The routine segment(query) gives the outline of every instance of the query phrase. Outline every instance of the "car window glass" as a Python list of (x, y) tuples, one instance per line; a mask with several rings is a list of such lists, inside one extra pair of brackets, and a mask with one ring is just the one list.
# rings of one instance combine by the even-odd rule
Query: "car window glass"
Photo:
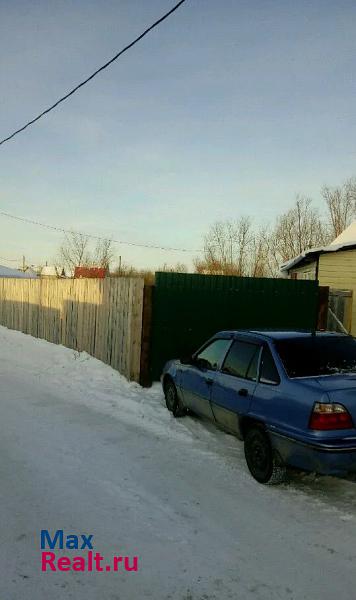
[(342, 373), (356, 373), (356, 341), (353, 337), (345, 335), (327, 334), (313, 335), (309, 333), (309, 336), (286, 339), (282, 339), (275, 342), (275, 346), (289, 377), (309, 377), (329, 375), (334, 375)]
[(232, 346), (225, 360), (223, 367), (223, 372), (238, 377), (255, 380), (257, 379), (257, 371), (259, 352), (260, 346), (253, 343), (239, 341), (235, 341)]
[(264, 347), (262, 354), (261, 362), (260, 377), (260, 383), (273, 384), (275, 385), (280, 383), (280, 378), (273, 358), (270, 350), (268, 347)]
[(258, 366), (260, 354), (260, 348), (261, 347), (257, 346), (256, 351), (251, 361), (250, 365), (248, 369), (246, 378), (255, 381), (257, 381), (258, 370)]
[(210, 344), (201, 352), (195, 356), (196, 360), (202, 359), (208, 362), (211, 369), (216, 370), (218, 366), (221, 362), (228, 348), (231, 343), (231, 339), (217, 339)]

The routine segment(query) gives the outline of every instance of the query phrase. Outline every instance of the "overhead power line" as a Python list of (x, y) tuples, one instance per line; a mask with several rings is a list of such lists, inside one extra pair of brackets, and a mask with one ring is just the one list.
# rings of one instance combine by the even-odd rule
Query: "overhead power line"
[(6, 262), (17, 262), (17, 263), (21, 262), (22, 259), (21, 258), (13, 259), (2, 257), (0, 255), (0, 260), (2, 260)]
[(66, 100), (95, 77), (109, 66), (128, 50), (136, 44), (150, 32), (164, 21), (178, 9), (186, 0), (180, 0), (175, 6), (150, 26), (135, 39), (121, 50), (108, 61), (70, 91), (49, 107), (41, 112), (41, 113), (14, 132), (0, 141), (0, 146), (20, 133), (50, 112), (60, 104)]
[(151, 244), (142, 244), (118, 240), (108, 237), (99, 236), (86, 233), (70, 229), (66, 229), (58, 226), (54, 226), (14, 215), (0, 210), (0, 215), (14, 220), (37, 226), (50, 230), (66, 234), (73, 234), (82, 235), (88, 238), (97, 240), (98, 241), (110, 241), (113, 243), (143, 248), (189, 253), (194, 253), (199, 252), (202, 250), (194, 249), (187, 249), (171, 247), (162, 246)]

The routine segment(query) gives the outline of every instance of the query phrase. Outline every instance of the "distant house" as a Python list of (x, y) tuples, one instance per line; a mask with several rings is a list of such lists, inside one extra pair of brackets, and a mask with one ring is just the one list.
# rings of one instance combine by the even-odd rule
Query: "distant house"
[(8, 278), (29, 279), (36, 279), (37, 275), (34, 273), (23, 272), (17, 269), (13, 269), (0, 265), (0, 278)]
[(281, 266), (281, 272), (290, 279), (318, 280), (321, 286), (327, 286), (332, 289), (340, 291), (345, 290), (353, 293), (353, 299), (351, 315), (351, 333), (356, 336), (356, 220), (347, 228), (328, 246), (306, 250), (298, 256), (288, 261)]
[(75, 278), (97, 278), (102, 279), (106, 277), (109, 271), (105, 268), (97, 267), (84, 267), (80, 266), (76, 267), (75, 266), (74, 277)]
[(56, 279), (60, 277), (59, 269), (56, 266), (52, 265), (45, 265), (41, 270), (40, 274), (41, 278), (50, 279)]
[(33, 267), (25, 267), (25, 269), (21, 269), (24, 273), (32, 275), (36, 277), (37, 277), (39, 273), (37, 269)]

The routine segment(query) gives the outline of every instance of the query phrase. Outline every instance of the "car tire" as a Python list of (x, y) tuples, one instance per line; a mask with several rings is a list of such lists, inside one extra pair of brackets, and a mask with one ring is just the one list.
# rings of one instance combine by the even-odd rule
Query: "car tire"
[(172, 413), (174, 417), (179, 417), (184, 415), (185, 413), (184, 409), (181, 405), (178, 395), (177, 390), (172, 380), (168, 379), (165, 383), (164, 388), (164, 392), (167, 409)]
[(278, 454), (272, 447), (269, 437), (262, 427), (257, 425), (249, 428), (246, 434), (244, 442), (244, 450), (246, 462), (249, 470), (254, 479), (260, 483), (272, 485), (281, 483), (285, 480), (286, 472), (286, 466), (281, 460)]

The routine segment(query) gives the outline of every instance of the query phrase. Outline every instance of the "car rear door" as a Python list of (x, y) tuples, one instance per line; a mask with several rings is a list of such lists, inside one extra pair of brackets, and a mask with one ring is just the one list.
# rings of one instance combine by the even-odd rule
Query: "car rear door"
[(193, 364), (188, 366), (184, 366), (181, 371), (181, 389), (183, 394), (184, 404), (194, 412), (213, 420), (214, 418), (211, 407), (211, 391), (218, 369), (221, 365), (225, 357), (227, 351), (231, 344), (232, 340), (219, 338), (214, 340), (208, 344), (194, 356)]
[[(293, 427), (302, 414), (300, 404), (293, 395), (293, 390), (281, 385), (281, 378), (277, 368), (276, 363), (270, 348), (266, 342), (263, 347), (260, 361), (259, 376), (257, 385), (250, 408), (250, 415), (270, 426), (284, 426)], [(307, 393), (303, 389), (301, 393)]]
[(212, 389), (211, 401), (213, 413), (215, 418), (218, 423), (227, 429), (235, 433), (239, 433), (239, 415), (247, 414), (257, 383), (257, 378), (258, 368), (262, 346), (260, 343), (244, 339), (236, 339), (230, 348), (219, 372), (217, 372)]

